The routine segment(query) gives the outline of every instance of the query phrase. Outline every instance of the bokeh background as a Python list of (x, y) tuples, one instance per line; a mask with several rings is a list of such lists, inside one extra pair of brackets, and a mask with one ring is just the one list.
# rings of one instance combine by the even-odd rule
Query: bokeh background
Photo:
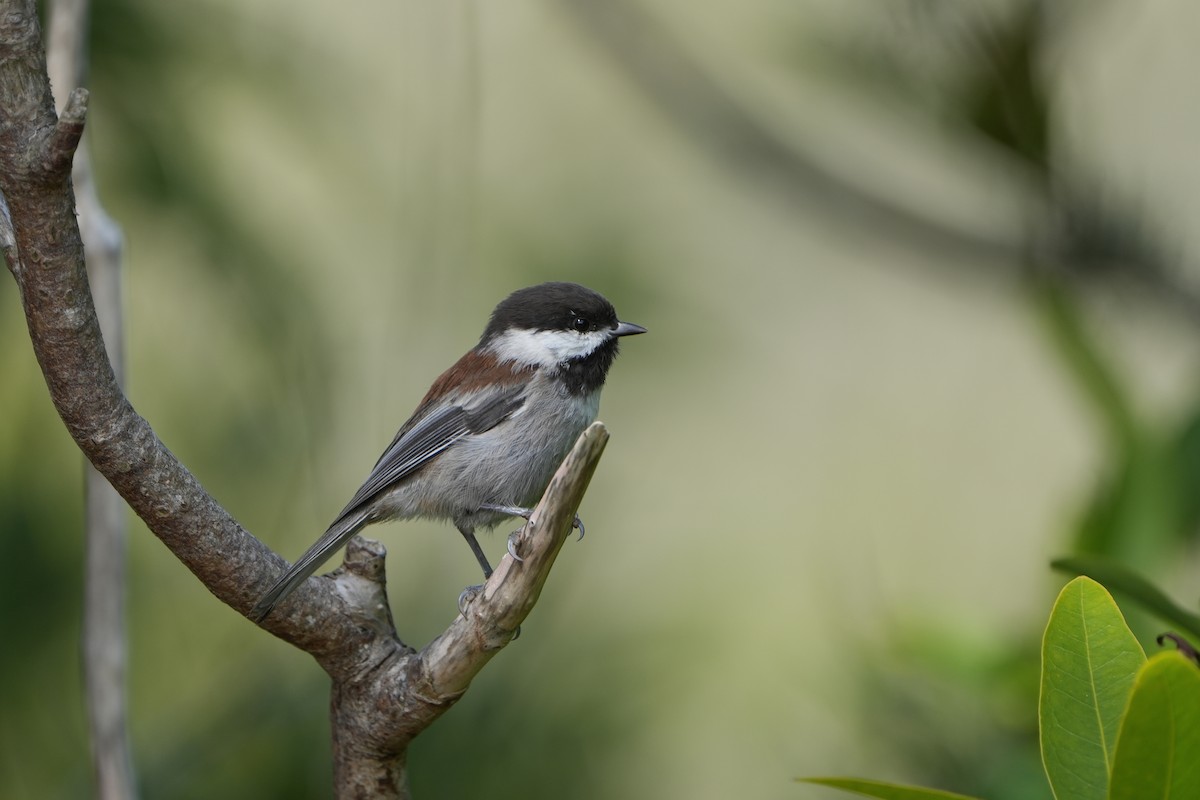
[[(125, 229), (130, 398), (169, 446), (252, 532), (291, 558), (324, 529), (437, 373), (474, 343), (493, 304), (511, 289), (547, 279), (577, 280), (602, 292), (650, 334), (626, 342), (601, 406), (613, 438), (582, 509), (589, 537), (567, 545), (524, 632), (410, 752), (416, 797), (833, 798), (794, 776), (843, 773), (927, 783), (995, 798), (1047, 798), (1036, 750), (1037, 639), (1062, 576), (1048, 569), (1051, 556), (1088, 550), (1120, 557), (1190, 604), (1200, 591), (1195, 533), (1200, 462), (1200, 238), (1200, 89), (1194, 40), (1200, 6), (1184, 1), (747, 0), (743, 3), (357, 0), (353, 3), (94, 0), (89, 129), (102, 199)], [(328, 797), (327, 681), (313, 662), (219, 605), (135, 519), (129, 554), (131, 733), (142, 792), (152, 798)], [(90, 792), (78, 651), (82, 566), (80, 457), (53, 412), (30, 350), (13, 281), (0, 283), (0, 797), (77, 798)], [(409, 523), (374, 529), (389, 549), (389, 590), (401, 635), (420, 647), (452, 619), (459, 590), (477, 579), (475, 563), (450, 526)]]

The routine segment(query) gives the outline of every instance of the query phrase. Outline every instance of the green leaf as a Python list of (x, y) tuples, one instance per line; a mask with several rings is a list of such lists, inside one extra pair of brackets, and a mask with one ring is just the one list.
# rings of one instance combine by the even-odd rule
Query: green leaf
[(1107, 795), (1111, 763), (1121, 719), (1138, 670), (1145, 661), (1144, 654), (1107, 590), (1087, 577), (1077, 577), (1062, 590), (1054, 606), (1043, 638), (1041, 695), (1039, 705), (1040, 738), (1043, 763), (1055, 797), (1061, 800), (1104, 800)]
[(1200, 672), (1195, 665), (1175, 652), (1157, 654), (1139, 671), (1125, 717), (1121, 726), (1114, 761), (1109, 799), (1116, 800), (1194, 800), (1200, 797)]
[(1113, 590), (1136, 601), (1152, 613), (1194, 635), (1200, 637), (1200, 616), (1180, 606), (1155, 586), (1134, 571), (1103, 557), (1087, 556), (1060, 558), (1051, 562), (1052, 567), (1060, 571), (1089, 576)]
[(798, 779), (804, 782), (825, 786), (884, 800), (976, 800), (967, 796), (938, 790), (906, 786), (876, 781), (847, 778), (828, 777), (830, 778), (808, 778)]

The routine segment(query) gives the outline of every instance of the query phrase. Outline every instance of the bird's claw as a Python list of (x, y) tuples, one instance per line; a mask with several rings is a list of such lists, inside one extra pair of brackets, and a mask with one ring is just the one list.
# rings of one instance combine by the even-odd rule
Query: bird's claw
[(516, 562), (523, 562), (524, 558), (517, 553), (517, 543), (520, 531), (515, 531), (509, 535), (507, 541), (507, 552)]
[[(483, 585), (472, 585), (464, 588), (458, 598), (457, 605), (460, 615), (466, 618), (468, 607), (482, 591), (484, 587)], [(509, 640), (510, 644), (521, 636), (521, 627), (519, 624), (513, 632), (513, 634)]]
[(457, 607), (460, 614), (466, 619), (466, 612), (469, 605), (483, 589), (483, 585), (472, 585), (463, 589), (458, 598)]
[(582, 540), (583, 536), (584, 538), (585, 530), (584, 525), (580, 517), (576, 515), (573, 522), (573, 527), (579, 530), (579, 535), (576, 541)]

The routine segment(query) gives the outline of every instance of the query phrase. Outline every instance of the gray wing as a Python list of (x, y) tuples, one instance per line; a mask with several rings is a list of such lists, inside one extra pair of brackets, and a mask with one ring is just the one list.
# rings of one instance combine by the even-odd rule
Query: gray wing
[(524, 390), (519, 386), (502, 389), (477, 400), (470, 409), (455, 405), (443, 407), (414, 422), (407, 423), (385, 451), (360, 489), (321, 537), (273, 584), (251, 611), (250, 618), (259, 623), (284, 599), (360, 529), (371, 521), (369, 501), (401, 480), (417, 471), (464, 437), (489, 430), (515, 413), (525, 403)]
[(524, 389), (519, 385), (497, 391), (468, 408), (458, 405), (446, 406), (433, 412), (411, 425), (406, 425), (384, 452), (365, 481), (331, 526), (336, 526), (345, 518), (353, 516), (361, 505), (423, 467), (438, 455), (451, 447), (464, 437), (489, 430), (515, 413), (525, 402)]

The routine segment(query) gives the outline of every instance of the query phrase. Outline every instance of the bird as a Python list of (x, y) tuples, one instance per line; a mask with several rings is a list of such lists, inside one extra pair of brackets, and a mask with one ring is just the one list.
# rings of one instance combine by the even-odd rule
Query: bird
[(612, 304), (599, 293), (573, 282), (549, 282), (516, 290), (495, 307), (478, 343), (436, 379), (409, 419), (403, 424), (355, 494), (320, 538), (273, 583), (249, 613), (252, 620), (261, 623), (280, 603), (364, 526), (388, 520), (417, 518), (452, 521), (470, 547), (487, 580), (493, 571), (475, 536), (476, 529), (493, 527), (508, 516), (527, 516), (579, 435), (597, 417), (601, 390), (624, 337), (647, 332), (642, 326), (619, 320)]

